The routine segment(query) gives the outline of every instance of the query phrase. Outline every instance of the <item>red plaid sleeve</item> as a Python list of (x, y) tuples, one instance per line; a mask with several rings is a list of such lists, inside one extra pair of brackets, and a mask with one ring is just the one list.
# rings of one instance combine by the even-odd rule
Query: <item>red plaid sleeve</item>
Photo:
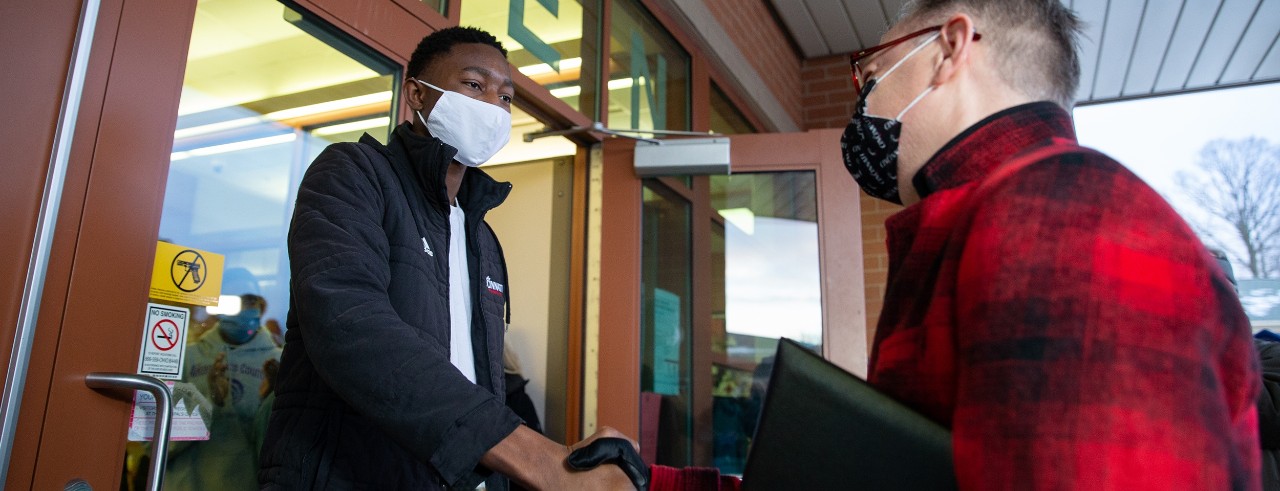
[(963, 489), (999, 490), (1072, 489), (1259, 489), (1260, 462), (1254, 405), (1259, 379), (1248, 322), (1232, 290), (1194, 234), (1160, 196), (1118, 164), (1098, 154), (1071, 153), (1029, 166), (998, 186), (978, 204), (960, 258), (955, 292), (956, 402), (952, 423), (957, 477)]

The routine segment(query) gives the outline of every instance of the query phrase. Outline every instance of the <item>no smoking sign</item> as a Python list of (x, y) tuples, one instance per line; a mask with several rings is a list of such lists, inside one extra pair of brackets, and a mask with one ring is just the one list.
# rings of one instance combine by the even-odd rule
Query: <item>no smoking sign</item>
[(178, 339), (181, 333), (176, 323), (169, 319), (162, 319), (153, 325), (151, 334), (153, 346), (160, 351), (168, 351), (174, 348), (178, 343)]
[(189, 310), (161, 304), (149, 303), (148, 307), (146, 327), (144, 333), (141, 352), (139, 358), (138, 373), (155, 376), (162, 379), (181, 380), (188, 328)]

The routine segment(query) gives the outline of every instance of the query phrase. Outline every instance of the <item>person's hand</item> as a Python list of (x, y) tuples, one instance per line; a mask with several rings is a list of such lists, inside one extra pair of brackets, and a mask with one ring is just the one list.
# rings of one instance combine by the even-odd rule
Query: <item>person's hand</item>
[(613, 438), (625, 440), (638, 454), (639, 447), (636, 442), (619, 431), (609, 426), (603, 426), (601, 429), (588, 437), (568, 447), (570, 451), (576, 451), (589, 445), (601, 438)]
[(639, 491), (647, 491), (650, 481), (650, 468), (643, 461), (639, 455), (635, 443), (627, 438), (611, 437), (601, 437), (594, 435), (588, 441), (584, 440), (587, 444), (573, 450), (566, 460), (570, 468), (579, 470), (594, 469), (605, 463), (607, 467), (615, 466), (623, 471), (629, 479), (632, 485)]
[(207, 376), (207, 381), (210, 388), (210, 397), (214, 405), (219, 406), (224, 406), (230, 392), (230, 381), (227, 375), (228, 367), (225, 353), (219, 353), (215, 358), (214, 362), (210, 371)]
[(565, 469), (566, 475), (561, 484), (551, 489), (629, 491), (635, 490), (646, 491), (648, 488), (636, 488), (632, 480), (618, 466), (610, 465), (599, 466), (585, 470), (576, 470), (566, 465)]
[(278, 374), (280, 365), (279, 361), (274, 358), (265, 361), (263, 365), (263, 370), (264, 376), (259, 388), (259, 395), (260, 399), (266, 399), (268, 395), (274, 391), (275, 387), (275, 380)]

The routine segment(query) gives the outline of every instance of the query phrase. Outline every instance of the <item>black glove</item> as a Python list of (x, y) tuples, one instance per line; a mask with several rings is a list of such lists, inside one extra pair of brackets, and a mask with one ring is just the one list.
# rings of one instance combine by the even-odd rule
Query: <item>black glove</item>
[(650, 483), (650, 468), (643, 461), (629, 441), (621, 438), (599, 438), (588, 445), (572, 452), (567, 459), (568, 466), (576, 470), (586, 470), (594, 468), (602, 464), (614, 464), (621, 468), (631, 481), (638, 491), (647, 491)]

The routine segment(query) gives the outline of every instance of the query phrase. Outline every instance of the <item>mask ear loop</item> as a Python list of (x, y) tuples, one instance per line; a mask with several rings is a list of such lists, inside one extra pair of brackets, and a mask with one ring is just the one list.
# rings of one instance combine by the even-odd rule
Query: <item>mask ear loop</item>
[(426, 86), (443, 93), (448, 92), (440, 88), (429, 83), (416, 78), (410, 78), (418, 83)]
[[(935, 33), (910, 51), (901, 59), (881, 76), (874, 79), (875, 83), (881, 82), (890, 75), (907, 60), (909, 59), (934, 41), (939, 38), (941, 33)], [(932, 90), (932, 85), (927, 88), (902, 110), (894, 119), (900, 121), (903, 116)]]
[[(438, 91), (442, 93), (447, 92), (442, 89), (431, 84), (421, 80), (414, 77), (410, 77), (410, 79), (417, 83), (424, 85), (430, 88)], [(414, 111), (425, 128), (429, 127), (426, 120), (422, 115), (419, 110), (415, 109)]]
[(905, 114), (927, 95), (934, 89), (934, 86), (930, 85), (906, 106), (897, 116), (894, 120), (900, 121)]
[(935, 33), (909, 52), (893, 66), (876, 80), (882, 81), (885, 77), (886, 78), (891, 74), (907, 60), (932, 42), (940, 37), (940, 33)]

